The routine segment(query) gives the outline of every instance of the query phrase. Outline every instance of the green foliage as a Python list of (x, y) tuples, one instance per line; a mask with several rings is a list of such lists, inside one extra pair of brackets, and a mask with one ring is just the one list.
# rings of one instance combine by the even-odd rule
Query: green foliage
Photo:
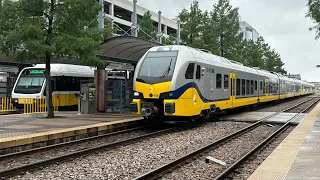
[[(5, 0), (0, 12), (0, 53), (4, 53), (22, 61), (27, 60), (44, 60), (46, 64), (46, 80), (50, 79), (50, 63), (52, 56), (59, 57), (66, 57), (79, 59), (82, 64), (100, 67), (104, 67), (104, 61), (96, 57), (95, 52), (100, 46), (104, 39), (113, 36), (114, 30), (110, 24), (106, 24), (106, 28), (102, 31), (98, 31), (97, 15), (102, 8), (96, 0), (31, 0), (25, 0), (15, 1)], [(46, 86), (48, 117), (54, 117), (52, 101), (51, 85), (51, 81), (47, 81)]]
[(229, 0), (220, 0), (215, 4), (213, 6), (213, 10), (209, 12), (202, 12), (199, 8), (199, 4), (196, 0), (190, 5), (190, 10), (184, 9), (178, 14), (181, 21), (181, 36), (183, 43), (191, 47), (207, 49), (218, 55), (240, 62), (248, 66), (257, 67), (271, 71), (285, 73), (282, 67), (284, 65), (279, 54), (275, 50), (271, 50), (270, 46), (266, 43), (262, 37), (259, 38), (257, 42), (242, 40), (243, 35), (240, 31), (240, 28), (238, 16), (238, 7), (232, 7)]
[(138, 37), (142, 39), (150, 41), (158, 39), (156, 38), (157, 32), (157, 26), (156, 28), (153, 24), (153, 20), (151, 19), (151, 15), (150, 11), (147, 11), (143, 16), (141, 19), (139, 16), (138, 20), (139, 30)]
[(252, 40), (248, 41), (243, 41), (242, 51), (240, 52), (240, 56), (243, 61), (242, 62), (244, 65), (254, 67), (258, 67), (265, 70), (273, 72), (278, 72), (285, 75), (286, 71), (281, 67), (285, 64), (281, 61), (281, 59), (280, 55), (273, 49), (272, 51), (270, 46), (264, 41), (263, 37), (259, 37), (257, 42), (253, 42)]
[(176, 35), (175, 34), (171, 34), (167, 37), (164, 37), (163, 35), (162, 40), (162, 44), (165, 45), (172, 45), (176, 44)]
[(194, 0), (192, 4), (191, 5), (190, 10), (185, 9), (185, 8), (180, 12), (178, 16), (180, 20), (181, 24), (181, 35), (182, 43), (186, 44), (191, 47), (204, 48), (204, 40), (203, 36), (204, 20), (204, 15), (200, 9), (199, 4), (197, 0)]
[(207, 37), (205, 39), (210, 42), (213, 42), (211, 46), (209, 46), (212, 51), (218, 53), (222, 56), (231, 59), (235, 59), (238, 53), (236, 47), (240, 44), (242, 39), (242, 35), (239, 31), (240, 27), (238, 17), (238, 8), (234, 8), (230, 5), (229, 0), (219, 0), (217, 4), (213, 5), (215, 7), (211, 13), (210, 11), (210, 16), (208, 21), (209, 27), (205, 33)]
[(19, 28), (19, 17), (17, 13), (16, 12), (18, 8), (18, 3), (14, 2), (10, 0), (2, 0), (1, 3), (2, 5), (0, 11), (0, 52), (5, 53), (3, 54), (9, 55), (9, 50), (12, 49), (17, 49), (19, 43), (18, 34), (15, 33), (15, 29)]
[(97, 15), (101, 8), (97, 1), (93, 0), (84, 1), (78, 0), (66, 0), (58, 2), (54, 0), (47, 1), (41, 0), (21, 0), (17, 2), (12, 2), (5, 0), (2, 12), (1, 10), (0, 22), (6, 21), (8, 25), (0, 27), (1, 29), (0, 34), (1, 52), (13, 55), (22, 61), (31, 59), (44, 60), (46, 53), (59, 57), (79, 58), (83, 65), (103, 66), (103, 62), (95, 56), (95, 52), (100, 46), (104, 39), (112, 36), (114, 31), (110, 23), (106, 22), (105, 29), (101, 32), (98, 31)]
[(320, 37), (320, 0), (308, 0), (308, 5), (307, 3), (308, 9), (308, 11), (306, 16), (312, 19), (316, 25), (310, 28), (310, 30), (316, 30), (316, 39), (319, 39)]

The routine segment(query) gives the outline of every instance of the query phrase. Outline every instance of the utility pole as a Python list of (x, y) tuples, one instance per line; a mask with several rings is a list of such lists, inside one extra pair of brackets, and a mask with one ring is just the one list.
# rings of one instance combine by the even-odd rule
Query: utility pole
[(181, 31), (180, 26), (180, 19), (178, 19), (177, 22), (177, 27), (178, 25), (177, 30), (177, 37), (176, 44), (179, 45), (180, 43), (180, 29)]
[(137, 21), (137, 12), (136, 8), (137, 0), (133, 0), (133, 21), (132, 28), (131, 32), (132, 30), (132, 34), (135, 38), (136, 37), (138, 36)]
[(101, 30), (104, 29), (104, 0), (99, 0), (100, 5), (102, 6), (102, 10), (99, 12), (99, 16), (98, 20), (99, 26), (98, 24), (99, 31), (103, 31)]
[(162, 37), (161, 39), (162, 35), (161, 20), (161, 13), (163, 12), (159, 11), (158, 14), (158, 30), (157, 39), (158, 43), (162, 44)]

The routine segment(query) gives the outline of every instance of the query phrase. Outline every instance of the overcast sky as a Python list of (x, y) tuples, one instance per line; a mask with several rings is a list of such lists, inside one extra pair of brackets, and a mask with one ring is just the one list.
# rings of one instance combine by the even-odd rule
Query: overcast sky
[[(291, 73), (300, 73), (303, 80), (314, 81), (320, 81), (320, 68), (315, 68), (316, 64), (320, 64), (320, 41), (315, 41), (315, 32), (307, 29), (313, 25), (311, 20), (305, 17), (307, 10), (306, 4), (308, 0), (231, 0), (231, 5), (239, 7), (239, 13), (242, 19), (247, 22), (257, 30), (260, 36), (263, 36), (270, 46), (280, 53), (282, 60), (285, 64), (285, 69)], [(169, 18), (174, 18), (185, 6), (188, 10), (193, 0), (138, 0), (138, 4), (151, 10), (156, 12), (161, 10), (163, 15)], [(201, 10), (212, 10), (212, 5), (218, 1), (216, 0), (198, 0)]]

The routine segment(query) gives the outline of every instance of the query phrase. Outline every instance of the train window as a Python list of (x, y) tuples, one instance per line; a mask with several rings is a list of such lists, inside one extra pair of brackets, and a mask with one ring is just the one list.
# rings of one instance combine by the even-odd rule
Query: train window
[(260, 81), (260, 90), (261, 92), (263, 88), (262, 81)]
[(257, 81), (255, 81), (255, 90), (257, 90)]
[(251, 80), (251, 93), (253, 96), (254, 92), (254, 82), (255, 81)]
[(250, 80), (246, 80), (246, 95), (249, 95), (250, 93)]
[(229, 85), (229, 76), (228, 75), (224, 75), (224, 89), (228, 89)]
[(267, 83), (263, 82), (263, 93), (266, 93), (266, 84)]
[(219, 89), (222, 87), (222, 79), (221, 74), (216, 74), (216, 88)]
[(242, 79), (242, 95), (245, 95), (245, 81), (246, 80)]
[(200, 65), (197, 65), (196, 75), (196, 79), (200, 79), (201, 75), (200, 77)]
[(241, 84), (240, 79), (236, 79), (236, 95), (240, 95), (241, 89), (240, 91), (240, 86)]
[(195, 64), (194, 63), (190, 63), (187, 68), (185, 75), (185, 78), (188, 79), (193, 79), (194, 70), (194, 66)]

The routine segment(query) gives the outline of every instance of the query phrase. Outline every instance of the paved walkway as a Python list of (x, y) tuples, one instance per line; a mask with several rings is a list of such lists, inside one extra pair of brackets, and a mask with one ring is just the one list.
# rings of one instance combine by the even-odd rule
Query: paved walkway
[(268, 157), (255, 171), (249, 178), (249, 180), (294, 180), (316, 179), (320, 179), (320, 148), (319, 144), (320, 140), (320, 104), (318, 104), (306, 117), (283, 141)]
[(139, 116), (124, 114), (109, 113), (105, 114), (77, 115), (77, 112), (59, 112), (54, 115), (57, 117), (50, 119), (46, 118), (46, 114), (27, 114), (5, 115), (0, 115), (0, 138), (4, 138), (8, 137), (17, 136), (35, 133), (48, 131), (69, 128), (75, 127), (95, 124), (126, 119), (139, 117)]

